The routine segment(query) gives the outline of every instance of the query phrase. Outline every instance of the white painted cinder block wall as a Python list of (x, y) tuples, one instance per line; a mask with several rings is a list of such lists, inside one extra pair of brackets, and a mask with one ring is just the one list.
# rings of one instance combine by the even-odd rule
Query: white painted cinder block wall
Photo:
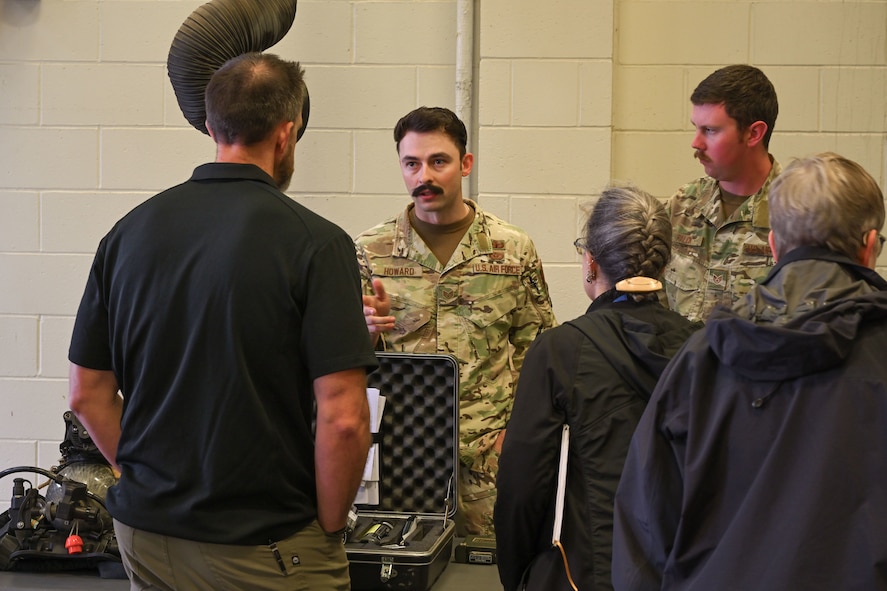
[[(782, 109), (771, 148), (780, 160), (829, 148), (859, 161), (885, 186), (887, 124), (887, 1), (476, 0), (474, 50), (474, 121), (469, 140), (478, 162), (469, 187), (481, 205), (524, 227), (537, 241), (560, 321), (576, 316), (586, 308), (577, 258), (570, 244), (581, 226), (582, 208), (611, 179), (632, 181), (663, 198), (701, 171), (691, 156), (688, 96), (697, 82), (717, 67), (745, 61), (762, 67), (775, 82)], [(0, 4), (0, 469), (18, 465), (51, 466), (57, 459), (67, 401), (67, 346), (85, 278), (98, 240), (122, 214), (156, 192), (187, 178), (195, 165), (214, 159), (213, 142), (186, 125), (164, 71), (169, 42), (183, 21), (201, 2), (170, 0), (6, 0)], [(313, 104), (309, 130), (299, 145), (291, 196), (356, 234), (406, 205), (390, 131), (398, 117), (420, 104), (455, 107), (456, 1), (302, 0), (291, 32), (272, 51), (305, 64)], [(0, 507), (8, 501), (4, 482), (0, 482)]]

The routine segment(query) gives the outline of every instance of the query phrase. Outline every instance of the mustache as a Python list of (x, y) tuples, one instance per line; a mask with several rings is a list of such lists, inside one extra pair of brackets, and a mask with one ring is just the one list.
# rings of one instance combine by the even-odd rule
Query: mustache
[(433, 193), (431, 194), (439, 195), (443, 193), (443, 189), (438, 186), (430, 184), (422, 184), (414, 189), (411, 193), (412, 197), (418, 197), (422, 193), (426, 191)]
[(708, 159), (704, 157), (704, 153), (699, 150), (695, 150), (694, 153), (694, 158), (701, 161)]

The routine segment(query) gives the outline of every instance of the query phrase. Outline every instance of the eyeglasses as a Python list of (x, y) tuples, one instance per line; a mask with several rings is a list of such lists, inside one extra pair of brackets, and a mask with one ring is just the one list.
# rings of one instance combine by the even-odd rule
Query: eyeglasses
[[(884, 245), (887, 240), (884, 235), (879, 233), (878, 236), (879, 244), (879, 248), (880, 248), (879, 252), (884, 250), (883, 249)], [(863, 245), (866, 245), (866, 238), (869, 232), (865, 232), (863, 235)]]
[(588, 249), (585, 243), (582, 238), (578, 238), (573, 241), (573, 245), (580, 256), (589, 250)]

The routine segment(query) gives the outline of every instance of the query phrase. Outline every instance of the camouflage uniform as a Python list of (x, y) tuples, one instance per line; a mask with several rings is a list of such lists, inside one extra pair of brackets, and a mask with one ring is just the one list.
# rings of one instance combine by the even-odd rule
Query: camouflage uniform
[(781, 171), (781, 166), (770, 158), (773, 163), (769, 176), (759, 191), (748, 199), (726, 220), (722, 221), (720, 187), (717, 181), (710, 177), (703, 177), (680, 188), (668, 203), (673, 229), (672, 255), (664, 277), (669, 307), (692, 320), (705, 320), (716, 305), (732, 306), (754, 285), (766, 277), (774, 264), (773, 255), (768, 243), (769, 219), (767, 196), (771, 182)]
[(459, 509), (468, 533), (491, 534), (498, 455), (492, 448), (510, 416), (518, 374), (529, 345), (539, 332), (556, 324), (541, 264), (531, 240), (522, 230), (480, 210), (473, 202), (465, 200), (476, 212), (475, 218), (449, 262), (443, 266), (410, 225), (408, 211), (361, 234), (356, 240), (365, 293), (372, 294), (371, 278), (381, 278), (391, 301), (391, 315), (396, 317), (395, 329), (382, 335), (386, 351), (451, 354), (458, 360), (460, 369), (460, 440)]

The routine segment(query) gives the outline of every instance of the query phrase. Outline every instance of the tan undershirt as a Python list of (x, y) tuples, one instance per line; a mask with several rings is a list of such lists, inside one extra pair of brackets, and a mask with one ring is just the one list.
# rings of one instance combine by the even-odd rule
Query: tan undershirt
[(454, 223), (440, 225), (424, 222), (416, 216), (414, 209), (409, 210), (409, 220), (412, 227), (429, 247), (440, 263), (445, 265), (449, 261), (465, 233), (472, 223), (476, 213), (474, 208), (469, 207), (469, 212), (464, 218)]
[(728, 220), (733, 214), (750, 196), (735, 195), (726, 191), (721, 187), (720, 192), (723, 216), (723, 221)]

